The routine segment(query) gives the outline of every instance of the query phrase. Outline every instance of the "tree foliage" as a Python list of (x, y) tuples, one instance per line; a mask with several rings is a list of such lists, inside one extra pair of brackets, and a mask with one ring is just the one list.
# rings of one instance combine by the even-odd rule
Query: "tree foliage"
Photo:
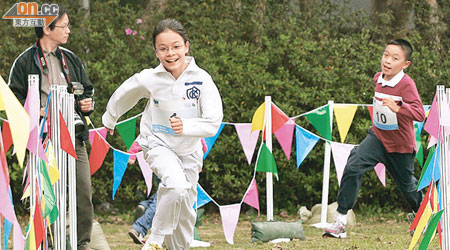
[[(254, 112), (267, 94), (288, 116), (295, 116), (323, 105), (329, 100), (341, 103), (371, 103), (373, 92), (372, 76), (379, 70), (380, 58), (386, 41), (396, 37), (405, 26), (397, 27), (395, 14), (389, 8), (369, 13), (329, 0), (312, 1), (234, 0), (221, 1), (217, 0), (190, 1), (178, 0), (152, 1), (129, 1), (110, 0), (106, 1), (91, 1), (90, 16), (86, 17), (75, 1), (61, 1), (68, 9), (71, 26), (71, 35), (67, 47), (76, 53), (86, 64), (89, 76), (95, 87), (96, 112), (90, 116), (96, 126), (101, 127), (101, 118), (109, 97), (122, 82), (135, 73), (159, 64), (152, 48), (151, 33), (154, 26), (161, 18), (172, 17), (183, 23), (190, 37), (191, 53), (199, 65), (211, 74), (221, 94), (224, 107), (224, 121), (240, 123), (250, 122)], [(450, 4), (439, 0), (439, 9), (431, 7), (424, 1), (410, 0), (405, 2), (411, 7), (413, 27), (402, 33), (414, 46), (413, 64), (406, 72), (415, 80), (424, 104), (430, 104), (437, 85), (447, 84), (450, 74), (448, 19)], [(209, 194), (220, 204), (240, 202), (251, 180), (254, 164), (248, 166), (233, 126), (226, 126), (204, 164), (204, 169), (199, 181)], [(324, 143), (320, 141), (300, 167), (296, 169), (294, 145), (291, 160), (287, 160), (279, 146), (274, 142), (274, 155), (277, 162), (280, 181), (274, 184), (275, 210), (294, 210), (301, 204), (310, 207), (321, 200)], [(0, 46), (0, 74), (6, 80), (13, 60), (35, 40), (34, 30), (26, 28), (13, 28), (11, 22), (4, 20), (0, 30), (2, 42)], [(365, 175), (358, 202), (359, 206), (406, 207), (406, 203), (395, 190), (396, 186), (388, 174), (387, 188), (381, 187), (374, 172)], [(143, 196), (145, 185), (138, 166), (130, 165), (115, 198), (114, 204), (126, 208), (135, 205)], [(92, 177), (94, 203), (111, 200), (113, 158), (109, 152), (102, 168)], [(346, 142), (357, 144), (364, 138), (370, 125), (369, 113), (360, 107), (354, 120)], [(11, 159), (11, 175), (15, 199), (20, 196), (21, 171)], [(261, 207), (265, 206), (265, 175), (257, 173)], [(330, 201), (335, 199), (338, 187), (335, 173), (331, 170), (330, 187)], [(125, 149), (120, 136), (108, 137), (108, 143), (119, 149)], [(123, 118), (141, 113), (146, 102), (142, 101)], [(9, 0), (1, 5), (0, 10), (4, 13), (16, 2)], [(295, 122), (313, 131), (313, 127), (301, 117)], [(137, 35), (125, 35), (126, 28), (137, 31)], [(335, 128), (333, 139), (338, 142), (339, 136)], [(144, 19), (141, 25), (135, 21), (140, 18)]]

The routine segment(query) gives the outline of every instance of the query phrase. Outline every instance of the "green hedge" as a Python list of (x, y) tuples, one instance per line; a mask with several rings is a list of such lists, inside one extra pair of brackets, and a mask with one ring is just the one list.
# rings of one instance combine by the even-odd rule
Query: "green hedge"
[[(387, 39), (395, 38), (401, 28), (396, 26), (396, 20), (391, 11), (368, 15), (364, 12), (351, 10), (347, 6), (337, 5), (332, 1), (242, 1), (238, 0), (222, 1), (211, 0), (197, 1), (172, 0), (160, 1), (152, 5), (143, 0), (127, 1), (110, 0), (106, 1), (91, 1), (90, 17), (84, 18), (84, 11), (78, 7), (76, 1), (61, 1), (67, 6), (72, 27), (69, 42), (66, 47), (72, 50), (86, 63), (89, 76), (95, 87), (96, 111), (91, 117), (96, 126), (101, 126), (101, 117), (108, 99), (115, 89), (126, 79), (135, 73), (158, 64), (151, 42), (151, 33), (155, 23), (165, 17), (174, 17), (184, 24), (190, 37), (191, 53), (199, 65), (211, 74), (219, 89), (224, 106), (224, 121), (239, 123), (250, 122), (254, 112), (267, 94), (288, 116), (295, 116), (325, 104), (330, 100), (340, 103), (371, 103), (373, 92), (372, 76), (380, 69), (380, 57)], [(414, 28), (409, 30), (406, 37), (414, 46), (413, 65), (406, 72), (415, 80), (424, 104), (430, 104), (437, 84), (447, 84), (450, 75), (449, 44), (449, 4), (439, 0), (438, 25), (431, 23), (430, 15), (434, 12), (423, 1), (410, 0), (414, 10), (413, 18)], [(204, 164), (204, 170), (199, 181), (209, 194), (220, 204), (239, 203), (252, 177), (254, 165), (248, 165), (233, 126), (226, 126)], [(278, 144), (274, 143), (274, 155), (277, 162), (280, 180), (274, 184), (275, 211), (284, 210), (294, 211), (299, 205), (311, 206), (321, 201), (324, 142), (319, 142), (300, 167), (296, 168), (294, 143), (290, 160), (287, 160)], [(35, 41), (34, 30), (25, 28), (13, 28), (11, 21), (1, 20), (0, 73), (6, 80), (14, 58)], [(365, 175), (357, 206), (364, 208), (368, 206), (387, 208), (407, 206), (388, 174), (386, 188), (382, 187), (373, 171)], [(114, 205), (126, 209), (132, 208), (143, 196), (145, 185), (138, 166), (133, 164), (127, 170), (115, 198)], [(113, 154), (109, 153), (102, 168), (92, 177), (95, 204), (105, 201), (111, 202)], [(366, 135), (370, 122), (367, 110), (359, 108), (346, 141), (357, 145)], [(14, 196), (15, 202), (20, 196), (22, 174), (13, 158), (9, 155)], [(257, 173), (261, 207), (265, 208), (265, 174)], [(330, 179), (330, 201), (335, 199), (338, 187), (333, 167)], [(116, 148), (125, 149), (119, 135), (107, 139)], [(141, 101), (124, 119), (140, 113), (146, 104)], [(5, 13), (16, 2), (9, 0), (0, 5), (1, 12)], [(315, 131), (305, 118), (299, 118), (296, 123), (310, 130)], [(127, 28), (138, 31), (138, 35), (124, 35)], [(335, 128), (332, 138), (337, 142), (340, 138)], [(143, 24), (135, 23), (138, 18), (143, 18)]]

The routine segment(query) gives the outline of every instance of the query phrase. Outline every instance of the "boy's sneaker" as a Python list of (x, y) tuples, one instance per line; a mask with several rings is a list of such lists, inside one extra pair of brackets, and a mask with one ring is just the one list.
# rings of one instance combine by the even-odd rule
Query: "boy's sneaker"
[(156, 244), (148, 243), (144, 245), (141, 250), (162, 250), (162, 247), (161, 247)]
[(128, 233), (131, 238), (133, 239), (134, 243), (139, 244), (144, 244), (145, 242), (144, 236), (136, 231), (135, 229), (131, 228)]
[(325, 229), (322, 236), (325, 237), (344, 238), (348, 237), (347, 236), (345, 226), (343, 223), (339, 222), (335, 222), (334, 224), (329, 227)]

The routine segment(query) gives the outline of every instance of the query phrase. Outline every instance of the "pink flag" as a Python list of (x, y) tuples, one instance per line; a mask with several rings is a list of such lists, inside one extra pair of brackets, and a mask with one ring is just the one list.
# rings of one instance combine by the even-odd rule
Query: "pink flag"
[(26, 110), (29, 115), (30, 121), (30, 128), (32, 128), (36, 126), (39, 126), (40, 112), (39, 87), (39, 83), (32, 83), (28, 88), (27, 97), (24, 105), (24, 109)]
[(258, 219), (260, 215), (259, 199), (258, 195), (258, 191), (256, 182), (255, 178), (253, 178), (251, 184), (248, 189), (243, 199), (243, 202), (253, 207), (258, 210)]
[(427, 148), (428, 149), (437, 144), (438, 141), (437, 138), (433, 137), (435, 136), (430, 135), (429, 140), (429, 142)]
[(16, 250), (20, 250), (25, 249), (25, 239), (22, 233), (20, 225), (18, 221), (16, 220), (14, 223), (13, 241), (13, 249)]
[(236, 130), (242, 146), (249, 165), (251, 164), (252, 159), (255, 148), (258, 140), (259, 134), (260, 131), (258, 130), (251, 132), (251, 123), (239, 123), (234, 125)]
[(144, 177), (145, 182), (147, 186), (147, 196), (149, 195), (152, 188), (152, 176), (153, 172), (151, 168), (148, 164), (144, 158), (143, 152), (141, 150), (136, 156), (143, 175)]
[(424, 129), (431, 135), (436, 138), (440, 138), (438, 137), (439, 131), (439, 111), (437, 105), (437, 99), (435, 94), (428, 117), (424, 126)]
[(89, 130), (89, 139), (91, 144), (93, 143), (94, 135), (96, 132), (97, 131), (106, 141), (107, 131), (105, 127), (100, 127), (102, 128), (93, 129)]
[(386, 186), (386, 178), (385, 180), (386, 174), (386, 168), (384, 164), (382, 163), (378, 163), (374, 168), (375, 171), (379, 179), (383, 185), (385, 188)]
[(290, 159), (290, 155), (292, 146), (293, 135), (295, 124), (295, 118), (293, 119), (289, 119), (281, 128), (274, 132), (277, 139), (284, 152), (287, 157), (288, 161)]
[(240, 203), (238, 204), (229, 205), (223, 206), (219, 206), (220, 210), (220, 211), (224, 233), (226, 240), (229, 244), (234, 244), (234, 233), (238, 222), (240, 211), (241, 205)]
[(440, 120), (440, 124), (443, 126), (449, 127), (450, 125), (450, 114), (449, 103), (447, 102), (447, 98), (443, 98), (442, 109)]
[(33, 153), (46, 162), (48, 162), (41, 140), (39, 138), (38, 131), (39, 131), (37, 126), (33, 126), (35, 127), (31, 130), (28, 142), (27, 147), (28, 150)]
[(337, 177), (339, 186), (340, 185), (341, 179), (349, 156), (351, 151), (354, 147), (354, 146), (355, 145), (332, 142), (330, 143), (331, 145), (332, 151)]

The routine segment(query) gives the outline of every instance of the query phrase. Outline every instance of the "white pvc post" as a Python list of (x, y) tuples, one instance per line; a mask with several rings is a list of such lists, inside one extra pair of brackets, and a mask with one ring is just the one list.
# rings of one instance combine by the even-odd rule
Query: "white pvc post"
[[(442, 249), (449, 249), (450, 245), (450, 241), (449, 234), (450, 233), (449, 220), (450, 219), (449, 214), (448, 207), (449, 203), (448, 199), (449, 191), (448, 186), (449, 182), (448, 177), (448, 161), (446, 152), (448, 152), (449, 146), (449, 136), (443, 131), (448, 129), (441, 125), (439, 127), (439, 136), (443, 135), (442, 136), (443, 140), (439, 142), (439, 158), (441, 170), (441, 178), (439, 182), (440, 186), (441, 204), (441, 208), (444, 209), (441, 219), (442, 237)], [(449, 109), (444, 109), (443, 105), (448, 105), (448, 101), (450, 96), (450, 91), (448, 88), (446, 93), (444, 85), (439, 85), (436, 92), (437, 96), (437, 102), (439, 109), (439, 118), (440, 122), (443, 115), (444, 111)]]
[[(325, 142), (324, 164), (323, 179), (322, 195), (321, 210), (321, 219), (320, 223), (313, 224), (312, 226), (319, 228), (325, 228), (328, 226), (327, 219), (328, 198), (329, 192), (330, 165), (331, 153), (331, 146), (329, 142)], [(333, 116), (333, 107), (334, 101), (328, 101), (330, 118), (330, 129), (332, 132)]]
[[(272, 151), (272, 128), (271, 105), (271, 96), (265, 96), (265, 121), (266, 145), (270, 151), (271, 153)], [(266, 194), (267, 216), (267, 221), (272, 221), (273, 219), (273, 175), (271, 172), (267, 172), (266, 175)]]

